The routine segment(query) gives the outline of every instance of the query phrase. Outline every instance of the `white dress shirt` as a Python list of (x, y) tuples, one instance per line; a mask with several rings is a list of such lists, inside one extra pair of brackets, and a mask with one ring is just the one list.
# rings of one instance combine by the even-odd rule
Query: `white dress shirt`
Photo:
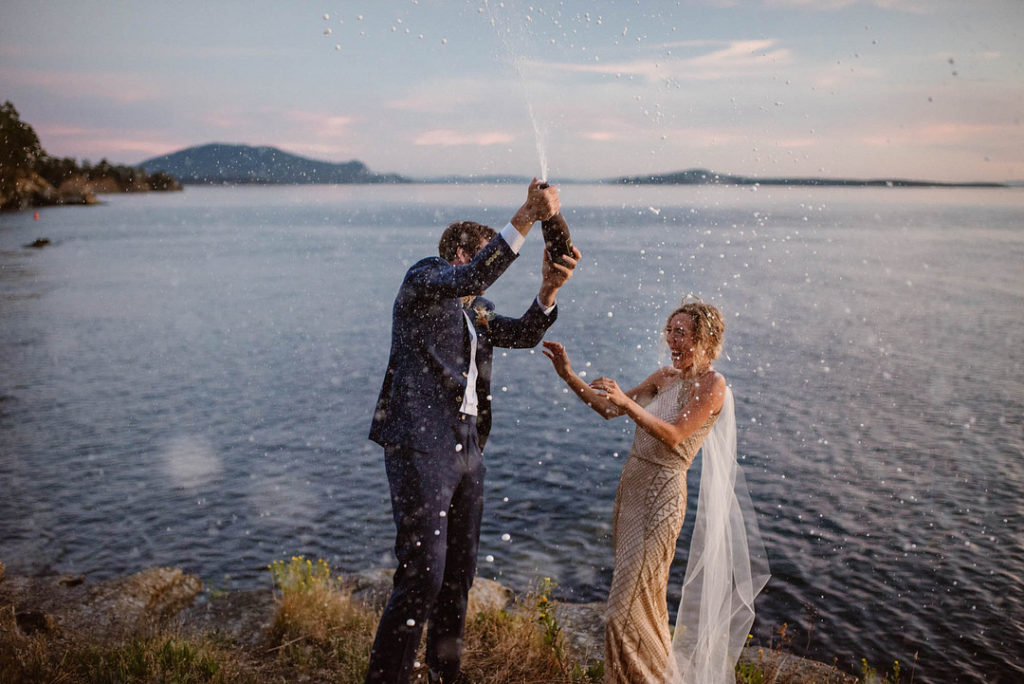
[[(470, 337), (470, 355), (466, 389), (460, 411), (465, 414), (477, 416), (479, 402), (476, 390), (476, 384), (478, 373), (476, 361), (477, 339), (477, 333), (467, 310), (462, 309)], [(517, 256), (526, 238), (509, 222), (499, 233), (512, 250)], [(549, 315), (555, 306), (542, 307), (545, 315)], [(538, 296), (537, 302), (540, 304)]]

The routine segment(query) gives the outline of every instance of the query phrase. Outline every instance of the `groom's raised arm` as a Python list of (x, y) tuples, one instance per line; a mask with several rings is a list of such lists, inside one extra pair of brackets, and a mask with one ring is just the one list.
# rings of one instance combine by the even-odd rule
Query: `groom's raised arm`
[(557, 317), (556, 297), (559, 290), (571, 277), (581, 255), (578, 249), (574, 247), (574, 257), (563, 256), (561, 264), (552, 261), (547, 251), (543, 249), (542, 282), (538, 295), (527, 311), (518, 319), (492, 315), (488, 325), (492, 344), (499, 347), (526, 348), (536, 346), (541, 340), (545, 331), (552, 325)]

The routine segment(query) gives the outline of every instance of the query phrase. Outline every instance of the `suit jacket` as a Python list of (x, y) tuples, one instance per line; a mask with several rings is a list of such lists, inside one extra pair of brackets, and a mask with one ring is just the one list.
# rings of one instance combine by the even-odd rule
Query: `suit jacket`
[[(501, 236), (497, 234), (466, 266), (453, 266), (439, 257), (426, 258), (413, 265), (407, 272), (394, 302), (390, 357), (371, 425), (369, 438), (382, 445), (401, 445), (428, 452), (455, 452), (455, 431), (467, 383), (470, 353), (470, 337), (463, 312), (462, 297), (482, 292), (502, 274), (517, 256)], [(491, 424), (490, 384), (493, 347), (526, 348), (537, 345), (558, 314), (556, 310), (546, 315), (536, 300), (520, 318), (495, 315), (493, 303), (477, 295), (468, 312), (477, 333), (476, 353), (479, 445), (484, 448)]]

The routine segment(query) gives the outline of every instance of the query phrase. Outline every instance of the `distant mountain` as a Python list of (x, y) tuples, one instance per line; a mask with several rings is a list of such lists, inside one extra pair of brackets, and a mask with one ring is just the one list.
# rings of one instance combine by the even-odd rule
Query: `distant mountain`
[(841, 186), (864, 187), (868, 186), (881, 187), (1005, 187), (1004, 183), (983, 182), (951, 183), (898, 179), (871, 179), (867, 180), (823, 178), (760, 178), (716, 173), (705, 169), (691, 169), (669, 173), (613, 178), (602, 182), (618, 184), (683, 184), (687, 185), (708, 184), (734, 185)]
[(405, 183), (411, 181), (396, 174), (374, 174), (360, 161), (336, 163), (315, 160), (288, 153), (273, 147), (213, 143), (188, 148), (144, 161), (139, 165), (149, 173), (160, 171), (167, 173), (185, 184), (305, 184)]

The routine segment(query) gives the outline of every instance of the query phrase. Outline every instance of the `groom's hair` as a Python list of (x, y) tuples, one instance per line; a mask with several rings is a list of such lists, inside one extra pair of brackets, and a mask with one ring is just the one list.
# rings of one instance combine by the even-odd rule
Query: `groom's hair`
[(479, 248), (481, 241), (490, 241), (497, 233), (493, 228), (471, 221), (456, 222), (449, 225), (441, 236), (438, 247), (441, 258), (450, 262), (456, 259), (457, 251), (460, 247), (470, 255), (475, 255)]

